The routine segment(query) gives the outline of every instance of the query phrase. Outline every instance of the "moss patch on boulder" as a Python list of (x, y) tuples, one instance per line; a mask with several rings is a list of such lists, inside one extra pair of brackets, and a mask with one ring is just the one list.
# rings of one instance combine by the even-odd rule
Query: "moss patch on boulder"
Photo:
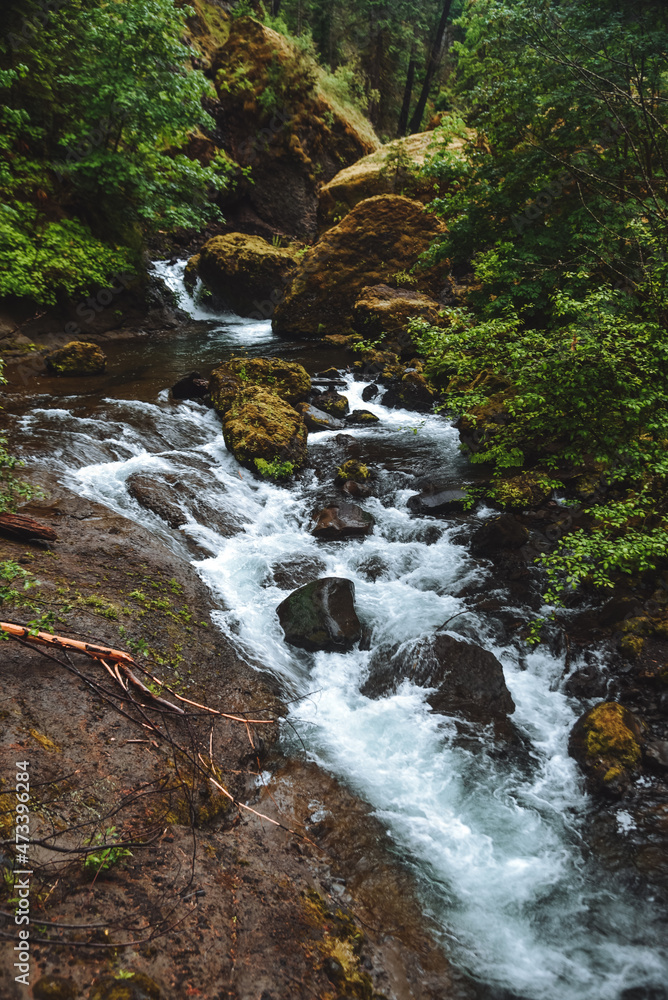
[(593, 707), (580, 718), (572, 730), (569, 742), (569, 752), (578, 762), (586, 774), (593, 789), (618, 793), (627, 785), (632, 774), (640, 768), (643, 724), (630, 710), (615, 702), (603, 702)]
[[(411, 269), (437, 236), (445, 232), (442, 223), (427, 212), (419, 202), (396, 195), (383, 195), (362, 201), (343, 221), (323, 235), (298, 263), (284, 297), (278, 304), (273, 316), (274, 331), (282, 336), (307, 339), (333, 334), (352, 333), (353, 308), (363, 288), (373, 285), (389, 284), (396, 274)], [(418, 290), (438, 295), (443, 283), (442, 266), (415, 271)]]
[(442, 307), (428, 295), (411, 289), (401, 288), (392, 288), (387, 285), (378, 285), (363, 288), (359, 297), (354, 305), (352, 322), (355, 329), (365, 340), (376, 340), (384, 338), (391, 348), (402, 355), (411, 356), (415, 354), (416, 348), (408, 331), (410, 321), (417, 318), (423, 319), (434, 326), (440, 325), (439, 315)]
[(218, 302), (226, 305), (239, 315), (263, 317), (263, 308), (268, 301), (274, 306), (282, 296), (296, 261), (288, 250), (276, 247), (259, 236), (251, 236), (239, 233), (232, 233), (210, 239), (189, 262), (186, 269), (186, 281), (192, 282), (194, 269)]
[(550, 496), (553, 488), (550, 478), (546, 474), (534, 471), (520, 474), (516, 476), (500, 478), (493, 481), (492, 486), (494, 498), (501, 506), (513, 508), (531, 508), (539, 505)]
[(50, 373), (61, 376), (78, 376), (102, 374), (106, 367), (106, 356), (98, 345), (86, 342), (73, 341), (45, 356), (45, 361), (47, 369)]
[(260, 458), (270, 464), (277, 460), (282, 463), (290, 462), (295, 470), (303, 466), (306, 458), (307, 430), (301, 415), (276, 394), (260, 386), (249, 386), (235, 396), (223, 417), (223, 432), (226, 445), (240, 464), (252, 469), (256, 469), (255, 460)]
[(306, 400), (311, 389), (311, 378), (301, 364), (276, 358), (251, 358), (235, 357), (214, 370), (211, 375), (209, 385), (209, 393), (214, 406), (219, 413), (224, 414), (230, 407), (236, 395), (251, 386), (259, 386), (265, 388), (288, 403), (293, 404)]

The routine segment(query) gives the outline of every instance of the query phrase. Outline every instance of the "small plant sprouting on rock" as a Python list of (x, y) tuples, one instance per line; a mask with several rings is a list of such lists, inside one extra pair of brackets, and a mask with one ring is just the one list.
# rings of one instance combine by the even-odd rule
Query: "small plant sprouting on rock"
[(269, 462), (261, 458), (255, 458), (254, 463), (258, 472), (262, 478), (278, 481), (290, 477), (294, 472), (294, 464), (289, 461), (281, 461), (276, 457)]
[(99, 872), (106, 872), (118, 866), (125, 858), (133, 856), (129, 849), (117, 845), (105, 846), (107, 840), (114, 837), (116, 833), (116, 827), (107, 827), (104, 833), (98, 833), (88, 843), (93, 846), (99, 845), (101, 849), (87, 854), (83, 862), (84, 874), (95, 877)]

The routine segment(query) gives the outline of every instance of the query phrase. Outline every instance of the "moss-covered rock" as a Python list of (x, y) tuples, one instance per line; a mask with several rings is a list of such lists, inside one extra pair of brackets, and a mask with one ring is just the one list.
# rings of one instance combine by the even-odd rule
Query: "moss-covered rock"
[(242, 465), (255, 469), (255, 460), (259, 459), (269, 463), (291, 463), (295, 471), (305, 463), (307, 443), (307, 430), (301, 415), (277, 395), (260, 386), (249, 386), (235, 396), (223, 417), (223, 432), (226, 447)]
[(135, 972), (128, 978), (105, 977), (95, 982), (91, 991), (89, 1000), (160, 1000), (161, 996), (160, 987), (149, 977), (143, 973)]
[[(368, 198), (384, 194), (399, 194), (425, 202), (434, 197), (435, 188), (434, 179), (420, 175), (429, 147), (434, 141), (434, 132), (424, 132), (397, 139), (340, 171), (326, 184), (321, 187), (319, 194), (318, 219), (321, 228), (327, 228), (337, 223), (359, 203)], [(461, 146), (461, 142), (457, 141), (452, 147)]]
[(350, 425), (368, 426), (380, 422), (380, 418), (370, 411), (363, 409), (356, 409), (346, 417), (346, 423)]
[[(397, 274), (410, 270), (436, 237), (444, 232), (443, 224), (427, 212), (419, 202), (396, 195), (383, 195), (362, 201), (338, 225), (326, 232), (298, 263), (284, 297), (273, 314), (273, 328), (279, 335), (306, 339), (333, 334), (352, 333), (352, 310), (364, 287), (392, 283)], [(442, 267), (436, 266), (416, 272), (417, 290), (439, 295), (443, 282)]]
[(643, 735), (643, 724), (630, 710), (615, 702), (602, 702), (586, 712), (577, 722), (572, 730), (569, 742), (569, 752), (578, 762), (584, 771), (593, 790), (604, 791), (614, 794), (621, 792), (628, 783), (632, 775), (641, 768), (641, 746)]
[(538, 472), (526, 472), (516, 476), (500, 478), (493, 481), (492, 485), (495, 499), (501, 506), (513, 508), (529, 508), (538, 506), (551, 495), (553, 487), (550, 479), (546, 474)]
[(198, 252), (188, 260), (184, 272), (183, 282), (187, 290), (192, 293), (199, 277), (199, 271), (200, 255)]
[(75, 1000), (79, 992), (75, 984), (72, 980), (60, 976), (52, 975), (47, 975), (42, 977), (34, 984), (32, 992), (35, 1000)]
[(330, 415), (340, 420), (349, 412), (349, 403), (347, 397), (333, 390), (329, 390), (317, 396), (316, 400), (318, 408)]
[(363, 463), (356, 459), (348, 459), (341, 467), (337, 469), (336, 478), (336, 482), (341, 485), (350, 481), (361, 484), (365, 484), (371, 479), (371, 473), (366, 464)]
[(317, 233), (317, 189), (341, 170), (381, 145), (363, 114), (328, 91), (327, 77), (311, 56), (280, 33), (249, 17), (231, 19), (227, 36), (212, 56), (212, 74), (219, 98), (213, 110), (227, 155), (243, 168), (251, 168), (253, 181), (244, 179), (223, 205), (226, 218), (264, 235), (273, 231), (313, 240)]
[(98, 345), (86, 342), (73, 341), (45, 356), (45, 361), (47, 369), (50, 373), (61, 376), (78, 376), (102, 374), (105, 370), (107, 358)]
[(301, 403), (296, 407), (302, 415), (309, 431), (342, 430), (344, 426), (344, 422), (309, 403)]
[(359, 297), (354, 304), (352, 322), (356, 331), (366, 340), (377, 340), (382, 337), (404, 356), (412, 356), (417, 349), (407, 329), (412, 319), (421, 318), (433, 325), (438, 325), (441, 306), (426, 294), (407, 288), (392, 288), (387, 285), (378, 285), (363, 288)]
[(259, 236), (252, 236), (239, 233), (231, 233), (210, 239), (188, 263), (184, 280), (193, 288), (195, 271), (217, 302), (227, 306), (238, 315), (264, 317), (267, 301), (274, 307), (282, 296), (296, 261), (288, 250), (276, 247)]
[(258, 386), (266, 388), (290, 404), (294, 404), (306, 400), (311, 388), (311, 378), (301, 364), (276, 358), (252, 358), (234, 357), (213, 371), (209, 383), (209, 392), (213, 405), (219, 413), (224, 414), (229, 408), (238, 393), (251, 386)]
[(402, 408), (421, 413), (426, 413), (430, 412), (437, 397), (436, 393), (424, 375), (418, 371), (407, 371), (400, 380), (391, 386), (383, 397), (382, 403), (391, 408)]

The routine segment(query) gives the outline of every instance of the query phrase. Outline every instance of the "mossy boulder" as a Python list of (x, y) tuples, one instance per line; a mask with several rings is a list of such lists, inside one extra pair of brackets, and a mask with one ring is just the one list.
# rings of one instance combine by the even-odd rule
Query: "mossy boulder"
[(251, 386), (262, 386), (292, 405), (307, 399), (311, 389), (311, 378), (301, 364), (276, 358), (252, 358), (234, 357), (217, 368), (212, 372), (209, 383), (209, 394), (215, 409), (222, 415), (228, 410), (237, 394)]
[(340, 420), (349, 412), (349, 403), (347, 397), (333, 390), (327, 390), (316, 397), (317, 407), (326, 413)]
[(346, 417), (346, 422), (348, 425), (367, 426), (380, 422), (380, 418), (370, 411), (363, 409), (356, 409)]
[(270, 302), (272, 309), (281, 298), (295, 264), (294, 256), (287, 250), (274, 246), (261, 237), (236, 232), (211, 238), (187, 264), (185, 279), (193, 288), (195, 272), (214, 297), (214, 301), (229, 308), (240, 316), (263, 318), (267, 312), (266, 303)]
[(538, 506), (550, 497), (553, 489), (550, 479), (546, 474), (538, 472), (527, 472), (511, 477), (506, 477), (494, 480), (492, 485), (496, 502), (504, 507), (527, 509)]
[(572, 730), (569, 742), (569, 752), (577, 761), (585, 773), (592, 790), (618, 794), (626, 788), (633, 774), (638, 772), (641, 765), (643, 734), (643, 724), (630, 710), (615, 702), (602, 702), (586, 712), (577, 722)]
[(217, 91), (218, 102), (211, 108), (227, 155), (243, 168), (250, 168), (252, 180), (242, 179), (221, 203), (227, 220), (264, 235), (274, 231), (312, 240), (317, 234), (318, 189), (342, 169), (376, 149), (380, 143), (369, 123), (358, 110), (341, 102), (337, 95), (328, 92), (327, 78), (312, 56), (283, 35), (249, 16), (231, 19), (227, 36), (212, 56), (211, 72)]
[(390, 408), (401, 408), (420, 413), (430, 413), (437, 398), (437, 394), (424, 375), (418, 371), (407, 371), (398, 381), (391, 385), (381, 401)]
[(223, 433), (226, 446), (240, 464), (256, 470), (256, 458), (268, 463), (291, 463), (294, 471), (305, 463), (307, 444), (307, 430), (301, 415), (279, 396), (260, 386), (249, 386), (235, 396), (223, 417)]
[(42, 977), (34, 984), (32, 992), (34, 1000), (74, 1000), (80, 994), (74, 982), (70, 979), (54, 975), (47, 975)]
[(379, 149), (340, 171), (326, 184), (322, 186), (319, 193), (318, 220), (321, 228), (328, 228), (337, 223), (364, 199), (384, 194), (398, 194), (426, 202), (435, 196), (435, 179), (420, 175), (429, 147), (434, 141), (434, 132), (425, 132), (404, 137), (384, 145)]
[(340, 485), (350, 482), (354, 482), (360, 484), (366, 484), (371, 478), (371, 473), (366, 464), (356, 459), (350, 459), (343, 463), (341, 467), (337, 469), (336, 478), (336, 482)]
[(185, 267), (183, 281), (186, 288), (191, 294), (194, 290), (199, 276), (199, 264), (201, 258), (199, 252), (189, 259)]
[(45, 356), (46, 369), (51, 373), (60, 376), (80, 376), (101, 374), (105, 372), (107, 357), (98, 345), (86, 342), (73, 341)]
[(344, 426), (343, 421), (308, 403), (301, 403), (296, 407), (302, 415), (309, 431), (342, 430)]
[[(420, 202), (396, 195), (382, 195), (362, 201), (338, 225), (326, 232), (300, 260), (292, 276), (284, 297), (278, 304), (273, 316), (273, 331), (282, 336), (305, 339), (352, 332), (353, 308), (363, 288), (373, 285), (388, 284), (417, 264), (421, 255), (445, 229), (441, 222), (427, 212)], [(442, 266), (416, 270), (417, 290), (438, 296), (443, 284)]]
[(292, 593), (276, 609), (287, 643), (311, 651), (322, 650), (344, 652), (349, 650), (361, 639), (362, 629), (354, 607), (354, 584), (347, 579), (335, 578), (326, 578), (305, 585)]
[(129, 978), (104, 977), (97, 981), (91, 990), (89, 1000), (161, 1000), (161, 991), (157, 984), (147, 975), (137, 972)]
[(409, 323), (414, 319), (422, 319), (433, 325), (439, 325), (442, 306), (425, 293), (402, 287), (396, 289), (382, 284), (363, 288), (353, 307), (353, 327), (365, 340), (377, 340), (383, 337), (398, 353), (409, 357), (415, 354), (415, 345), (408, 330)]

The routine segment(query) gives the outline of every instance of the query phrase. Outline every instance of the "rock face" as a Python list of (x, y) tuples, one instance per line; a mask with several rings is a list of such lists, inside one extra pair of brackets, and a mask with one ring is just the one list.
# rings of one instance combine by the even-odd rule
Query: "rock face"
[(213, 405), (219, 413), (223, 414), (228, 410), (237, 394), (252, 386), (261, 386), (292, 405), (306, 399), (310, 391), (311, 381), (307, 372), (300, 364), (286, 361), (279, 358), (233, 358), (212, 372), (209, 385), (209, 391)]
[(585, 773), (592, 790), (617, 795), (627, 787), (633, 774), (640, 769), (642, 752), (643, 725), (631, 711), (616, 702), (602, 702), (585, 713), (575, 724), (569, 740), (569, 754), (575, 758)]
[(434, 196), (434, 178), (419, 177), (419, 173), (424, 164), (428, 148), (434, 140), (434, 132), (425, 132), (408, 136), (391, 142), (340, 171), (326, 184), (319, 191), (318, 220), (321, 228), (328, 228), (337, 223), (364, 199), (384, 194), (401, 194), (424, 202)]
[(306, 458), (307, 430), (301, 415), (276, 394), (258, 386), (251, 386), (236, 394), (223, 416), (223, 433), (226, 446), (240, 463), (254, 469), (256, 458), (269, 462), (291, 463), (294, 469), (301, 468)]
[(473, 533), (470, 546), (472, 554), (484, 557), (492, 555), (505, 550), (514, 550), (520, 548), (528, 542), (530, 535), (528, 529), (510, 514), (505, 514), (485, 522)]
[(355, 504), (344, 502), (339, 504), (333, 504), (321, 510), (317, 517), (317, 522), (312, 532), (315, 537), (321, 540), (334, 540), (355, 537), (363, 537), (372, 533), (374, 525), (374, 517)]
[(382, 284), (363, 288), (354, 305), (352, 321), (355, 331), (368, 340), (376, 340), (383, 336), (399, 354), (410, 357), (414, 356), (416, 348), (408, 331), (408, 325), (412, 319), (421, 318), (433, 325), (439, 325), (439, 314), (443, 306), (424, 293), (404, 288), (393, 288)]
[(270, 301), (275, 303), (281, 298), (295, 264), (292, 254), (286, 250), (275, 247), (261, 237), (232, 233), (210, 239), (189, 263), (188, 280), (192, 282), (194, 268), (204, 284), (214, 297), (214, 301), (228, 307), (240, 316), (261, 316), (263, 303)]
[(305, 585), (292, 593), (276, 609), (287, 643), (311, 651), (325, 650), (330, 651), (348, 651), (361, 639), (362, 630), (354, 605), (354, 584), (349, 580), (338, 578), (326, 578)]
[(252, 183), (239, 173), (237, 185), (220, 203), (228, 220), (243, 223), (243, 230), (265, 235), (278, 232), (312, 240), (317, 232), (317, 191), (322, 182), (328, 182), (342, 167), (355, 162), (381, 145), (363, 115), (345, 114), (328, 99), (314, 61), (282, 35), (248, 16), (227, 21), (226, 36), (211, 54), (211, 76), (217, 87), (217, 103), (211, 107), (226, 154), (242, 168), (252, 168)]
[(431, 492), (425, 492), (409, 498), (408, 507), (414, 515), (437, 515), (461, 513), (467, 509), (468, 492), (465, 490), (448, 489)]
[(302, 415), (306, 425), (308, 431), (342, 430), (344, 426), (343, 421), (308, 403), (301, 403), (298, 408)]
[(458, 714), (475, 721), (502, 720), (514, 712), (514, 703), (505, 683), (502, 666), (492, 653), (474, 644), (440, 631), (431, 636), (390, 647), (381, 648), (374, 653), (369, 664), (369, 676), (361, 690), (367, 697), (378, 697), (395, 691), (404, 679), (409, 679), (416, 685), (438, 689), (427, 700), (436, 711), (446, 714)]
[(50, 373), (61, 376), (80, 376), (101, 374), (105, 371), (106, 363), (106, 356), (98, 345), (86, 342), (73, 341), (45, 356), (46, 367)]
[[(419, 202), (396, 195), (384, 195), (361, 201), (343, 221), (323, 235), (298, 263), (282, 301), (277, 305), (273, 318), (274, 331), (282, 336), (307, 339), (327, 335), (351, 332), (353, 307), (363, 288), (371, 285), (386, 284), (398, 273), (412, 268), (435, 237), (445, 232), (442, 223), (427, 213)], [(437, 295), (442, 284), (441, 267), (415, 273), (419, 289)]]

